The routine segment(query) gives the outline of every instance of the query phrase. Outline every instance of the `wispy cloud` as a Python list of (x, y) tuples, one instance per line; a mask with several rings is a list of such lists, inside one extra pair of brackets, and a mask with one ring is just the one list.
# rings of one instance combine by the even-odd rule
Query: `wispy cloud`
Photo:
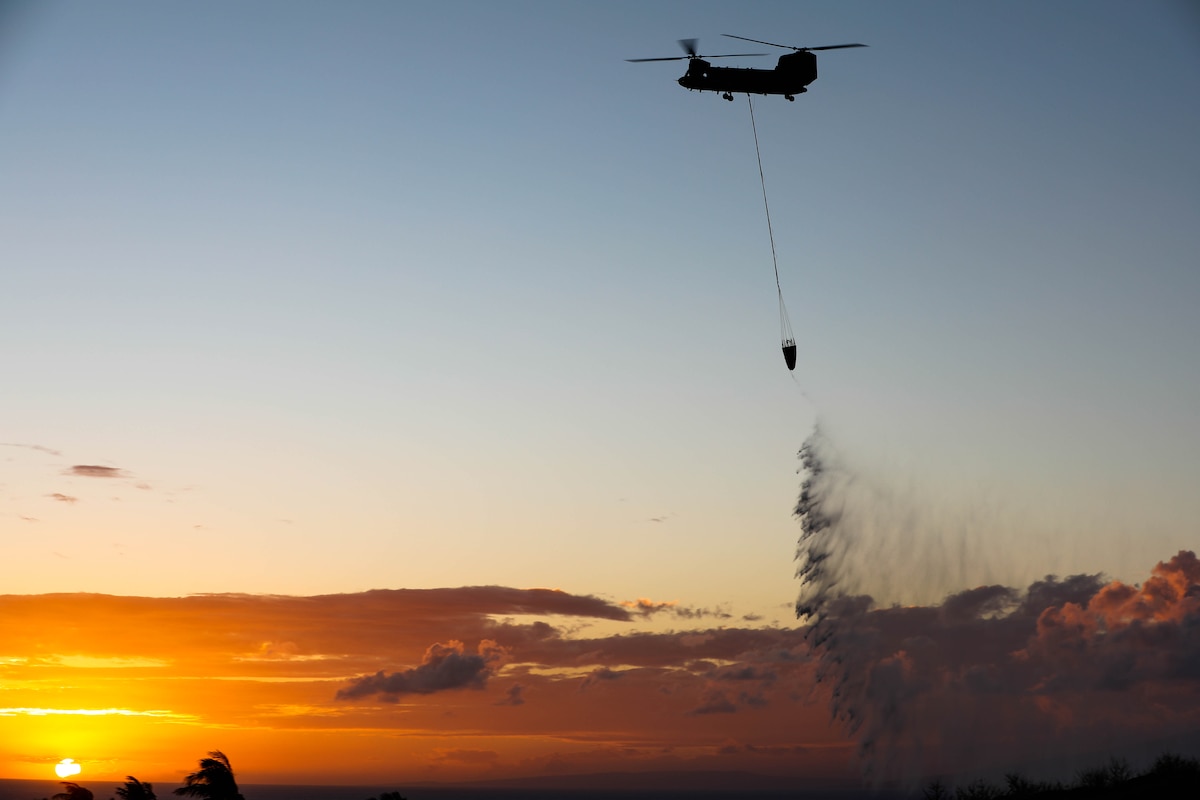
[(449, 750), (440, 750), (435, 753), (434, 760), (469, 764), (492, 763), (499, 759), (499, 753), (493, 750), (471, 749), (453, 749)]
[(70, 504), (77, 502), (79, 498), (61, 493), (56, 492), (46, 495), (49, 497), (57, 501)]
[(162, 668), (168, 666), (171, 662), (166, 659), (156, 659), (141, 657), (104, 657), (84, 655), (61, 655), (50, 657), (47, 663), (53, 663), (64, 666), (71, 667), (93, 669)]
[(73, 709), (26, 707), (0, 708), (0, 717), (29, 716), (39, 717), (50, 716), (83, 716), (87, 717), (108, 716), (137, 717), (148, 717), (170, 719), (194, 719), (193, 715), (181, 715), (168, 710), (136, 710), (124, 708), (77, 708)]
[(7, 447), (23, 448), (37, 451), (56, 456), (62, 456), (61, 452), (45, 446), (34, 444), (12, 443), (0, 443), (0, 446)]
[(665, 612), (674, 616), (685, 619), (697, 619), (708, 617), (727, 619), (732, 617), (731, 613), (719, 608), (715, 609), (699, 608), (679, 605), (678, 601), (654, 601), (648, 598), (639, 598), (634, 601), (622, 601), (621, 606), (642, 617), (647, 617)]

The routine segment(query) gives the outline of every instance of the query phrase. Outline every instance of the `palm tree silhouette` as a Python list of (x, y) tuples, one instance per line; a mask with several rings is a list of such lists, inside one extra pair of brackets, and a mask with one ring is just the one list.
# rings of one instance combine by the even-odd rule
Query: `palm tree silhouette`
[(52, 796), (51, 800), (93, 800), (93, 792), (72, 782), (63, 781), (64, 791), (56, 794)]
[[(196, 798), (200, 800), (244, 800), (238, 789), (228, 758), (220, 751), (210, 751), (207, 757), (199, 761), (199, 769), (186, 777), (184, 786), (174, 789), (174, 794)], [(74, 797), (65, 800), (76, 800)]]
[(127, 781), (122, 785), (115, 789), (116, 796), (122, 800), (156, 800), (156, 796), (153, 790), (151, 783), (147, 782), (144, 783), (132, 776), (127, 776)]

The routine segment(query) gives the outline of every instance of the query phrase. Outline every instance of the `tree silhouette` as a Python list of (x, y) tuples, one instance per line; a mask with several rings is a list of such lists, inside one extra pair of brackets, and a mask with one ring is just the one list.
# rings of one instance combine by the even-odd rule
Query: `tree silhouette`
[(1072, 800), (1090, 800), (1097, 797), (1106, 800), (1142, 800), (1148, 798), (1200, 798), (1200, 760), (1169, 753), (1160, 756), (1151, 768), (1136, 774), (1125, 759), (1112, 757), (1107, 764), (1078, 772), (1076, 783), (1068, 787), (1060, 782), (1032, 781), (1017, 773), (1006, 774), (1007, 789), (978, 780), (956, 788), (953, 794), (940, 779), (932, 781), (924, 790), (926, 800), (980, 800), (1031, 798), (1046, 800), (1063, 797)]
[(925, 788), (924, 793), (925, 800), (949, 800), (953, 796), (940, 779), (935, 779)]
[(196, 798), (200, 800), (244, 800), (238, 789), (228, 758), (220, 751), (209, 751), (208, 757), (199, 760), (199, 769), (186, 777), (184, 786), (174, 789), (174, 794)]
[(64, 791), (56, 794), (52, 796), (51, 800), (93, 800), (93, 792), (72, 782), (63, 781)]
[(151, 783), (146, 782), (144, 783), (132, 776), (127, 776), (126, 782), (115, 789), (116, 796), (122, 800), (156, 800), (156, 796), (153, 790)]

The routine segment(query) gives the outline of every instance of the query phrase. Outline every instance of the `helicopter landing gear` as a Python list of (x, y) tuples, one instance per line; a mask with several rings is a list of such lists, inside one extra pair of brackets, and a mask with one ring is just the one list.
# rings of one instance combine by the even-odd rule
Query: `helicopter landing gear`
[(725, 92), (727, 93), (722, 94), (722, 98), (728, 101), (732, 101), (733, 97), (731, 93)]
[(785, 99), (789, 101), (794, 101), (794, 96), (790, 94), (786, 94), (788, 95), (784, 95)]

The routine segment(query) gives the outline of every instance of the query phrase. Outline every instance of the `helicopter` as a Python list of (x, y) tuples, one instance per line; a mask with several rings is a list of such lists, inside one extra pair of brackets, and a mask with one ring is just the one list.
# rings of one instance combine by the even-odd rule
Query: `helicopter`
[(732, 101), (734, 92), (751, 94), (782, 95), (789, 101), (794, 101), (795, 95), (806, 92), (807, 86), (817, 79), (816, 51), (863, 47), (868, 45), (856, 43), (814, 47), (798, 47), (783, 45), (727, 34), (721, 34), (727, 37), (794, 51), (780, 56), (774, 69), (712, 67), (706, 59), (715, 58), (762, 56), (767, 54), (759, 53), (725, 54), (710, 56), (699, 56), (696, 49), (697, 39), (682, 39), (678, 42), (687, 54), (679, 57), (626, 59), (630, 62), (688, 60), (687, 72), (677, 82), (689, 90), (721, 92), (725, 100)]

